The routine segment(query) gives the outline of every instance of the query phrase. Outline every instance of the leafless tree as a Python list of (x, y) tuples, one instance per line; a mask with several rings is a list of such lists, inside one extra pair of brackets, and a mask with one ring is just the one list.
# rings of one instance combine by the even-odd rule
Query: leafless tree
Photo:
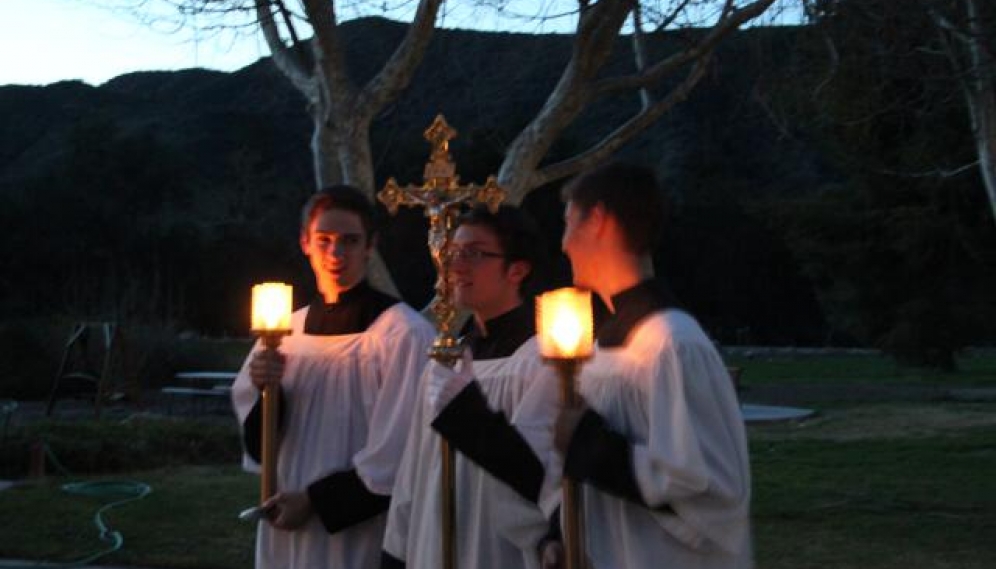
[[(953, 101), (960, 97), (964, 102), (975, 147), (975, 159), (969, 163), (917, 172), (888, 172), (893, 174), (911, 177), (951, 178), (975, 170), (980, 174), (995, 221), (996, 217), (996, 50), (996, 4), (977, 0), (920, 0), (904, 3), (894, 3), (889, 0), (874, 2), (859, 0), (800, 0), (807, 14), (816, 23), (823, 19), (841, 18), (841, 26), (855, 25), (857, 18), (885, 29), (899, 25), (894, 22), (897, 11), (905, 16), (905, 25), (916, 28), (907, 34), (884, 34), (867, 61), (867, 65), (888, 66), (889, 62), (905, 57), (929, 58), (946, 62), (943, 79), (950, 88)], [(828, 63), (826, 75), (813, 92), (815, 97), (834, 80), (840, 61), (840, 49), (846, 47), (837, 44), (831, 34), (824, 34)], [(901, 36), (904, 43), (902, 47), (890, 44), (890, 36)]]
[[(536, 13), (536, 18), (549, 17), (554, 4), (563, 5), (575, 23), (570, 57), (539, 111), (509, 144), (497, 178), (509, 194), (509, 202), (519, 203), (530, 190), (601, 163), (687, 98), (696, 84), (702, 79), (718, 45), (741, 26), (761, 16), (776, 0), (583, 0), (555, 2), (548, 0)], [(348, 72), (340, 16), (362, 10), (364, 3), (329, 0), (163, 0), (183, 15), (251, 14), (270, 50), (274, 64), (306, 98), (313, 123), (312, 148), (316, 186), (345, 181), (374, 194), (374, 168), (370, 139), (371, 124), (407, 88), (424, 56), (439, 19), (444, 0), (411, 0), (406, 33), (382, 67), (365, 84), (357, 84)], [(630, 98), (641, 101), (637, 111), (610, 128), (605, 137), (573, 156), (551, 163), (543, 163), (553, 145), (586, 108), (599, 101)], [(673, 32), (680, 28), (695, 28), (681, 48), (653, 59), (640, 46), (645, 33)], [(632, 36), (634, 64), (630, 72), (612, 75), (606, 72), (607, 63), (625, 33)], [(507, 8), (508, 2), (486, 3), (498, 10)], [(151, 0), (134, 0), (146, 8)], [(658, 88), (665, 83), (672, 85), (665, 92)], [(488, 9), (479, 0), (477, 9)]]
[[(762, 15), (776, 0), (662, 0), (638, 2), (634, 0), (560, 2), (570, 8), (575, 24), (571, 56), (544, 105), (511, 143), (499, 171), (499, 182), (509, 190), (513, 202), (518, 202), (532, 189), (573, 174), (607, 159), (620, 147), (659, 120), (670, 109), (685, 99), (703, 76), (718, 44), (742, 25)], [(339, 13), (355, 13), (360, 3), (325, 0), (162, 0), (184, 15), (251, 13), (270, 50), (273, 62), (308, 101), (314, 127), (312, 145), (316, 185), (345, 181), (374, 192), (374, 172), (369, 135), (371, 124), (407, 88), (426, 52), (442, 8), (443, 0), (419, 0), (411, 15), (405, 35), (392, 54), (374, 76), (361, 86), (348, 74)], [(570, 158), (551, 164), (542, 163), (552, 145), (582, 112), (596, 101), (639, 96), (641, 107), (597, 143)], [(651, 33), (691, 27), (701, 29), (681, 49), (651, 60), (639, 42), (649, 26)], [(621, 35), (632, 34), (634, 66), (631, 73), (609, 76), (603, 71)], [(675, 76), (683, 77), (666, 92), (652, 98), (650, 89)], [(549, 17), (549, 5), (533, 17)], [(137, 7), (148, 7), (148, 0), (142, 0)]]
[(921, 0), (921, 5), (929, 14), (936, 27), (943, 54), (950, 62), (957, 87), (963, 96), (968, 111), (978, 159), (977, 163), (993, 214), (996, 222), (996, 50), (996, 9), (991, 2), (981, 2), (977, 0)]

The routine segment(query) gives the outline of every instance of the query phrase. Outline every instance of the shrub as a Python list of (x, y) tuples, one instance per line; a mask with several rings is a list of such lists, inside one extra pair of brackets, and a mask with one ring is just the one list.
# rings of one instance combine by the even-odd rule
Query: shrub
[(148, 418), (138, 415), (119, 421), (47, 421), (26, 426), (10, 431), (0, 445), (0, 476), (19, 477), (27, 473), (32, 444), (43, 443), (46, 454), (46, 471), (53, 474), (60, 473), (76, 475), (109, 474), (184, 465), (236, 464), (241, 458), (241, 445), (236, 421), (214, 423), (185, 419)]

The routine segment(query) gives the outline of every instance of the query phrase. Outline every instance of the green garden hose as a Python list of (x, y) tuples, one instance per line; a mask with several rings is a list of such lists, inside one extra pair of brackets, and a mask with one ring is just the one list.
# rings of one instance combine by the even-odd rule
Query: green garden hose
[[(0, 568), (7, 569), (66, 568), (85, 566), (104, 556), (119, 550), (123, 546), (124, 540), (121, 533), (109, 527), (103, 519), (103, 513), (113, 508), (143, 498), (152, 492), (152, 487), (142, 482), (123, 480), (108, 480), (106, 481), (78, 482), (68, 483), (61, 486), (62, 491), (70, 494), (97, 497), (121, 497), (99, 508), (93, 518), (99, 532), (99, 539), (107, 544), (106, 548), (78, 560), (67, 562), (23, 561), (0, 561)], [(55, 458), (50, 449), (45, 445), (46, 454), (64, 474), (68, 472)]]

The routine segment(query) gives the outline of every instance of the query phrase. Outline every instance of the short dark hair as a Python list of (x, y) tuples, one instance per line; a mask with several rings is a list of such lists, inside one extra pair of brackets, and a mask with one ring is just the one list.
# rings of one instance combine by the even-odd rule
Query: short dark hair
[(335, 209), (356, 213), (360, 219), (369, 243), (377, 229), (376, 224), (375, 209), (367, 197), (358, 189), (350, 185), (340, 184), (323, 188), (312, 195), (302, 208), (301, 223), (301, 235), (307, 234), (311, 224), (316, 217), (325, 211)]
[(602, 204), (606, 211), (615, 217), (623, 231), (628, 249), (637, 254), (652, 253), (659, 243), (661, 232), (665, 218), (665, 207), (664, 196), (653, 171), (649, 167), (614, 161), (577, 176), (562, 189), (562, 198), (578, 206), (585, 217), (596, 204)]
[(487, 228), (496, 236), (503, 253), (506, 266), (510, 263), (523, 260), (530, 265), (530, 272), (522, 282), (519, 289), (520, 296), (527, 299), (541, 292), (544, 279), (540, 276), (545, 266), (546, 248), (541, 234), (535, 222), (529, 214), (519, 208), (507, 205), (500, 206), (497, 212), (493, 213), (485, 206), (481, 205), (468, 210), (457, 218), (457, 226), (469, 225)]

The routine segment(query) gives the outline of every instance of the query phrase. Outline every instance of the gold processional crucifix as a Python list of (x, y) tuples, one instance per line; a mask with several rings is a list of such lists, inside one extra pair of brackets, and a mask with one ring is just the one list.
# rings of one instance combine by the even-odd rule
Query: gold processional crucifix
[(401, 205), (423, 207), (426, 215), (430, 220), (428, 243), (437, 274), (435, 286), (435, 297), (430, 306), (438, 332), (429, 356), (450, 366), (460, 358), (461, 349), (451, 330), (456, 313), (453, 303), (450, 279), (448, 249), (454, 229), (454, 224), (462, 205), (485, 204), (495, 213), (507, 194), (498, 185), (494, 176), (489, 177), (483, 187), (470, 184), (461, 186), (448, 150), (449, 142), (458, 134), (447, 123), (443, 115), (438, 115), (424, 134), (432, 147), (430, 158), (424, 169), (424, 183), (420, 186), (409, 185), (401, 188), (393, 177), (388, 180), (384, 189), (376, 195), (393, 216)]
[[(432, 148), (429, 160), (424, 169), (424, 183), (420, 186), (409, 185), (401, 188), (392, 177), (376, 196), (393, 216), (401, 205), (422, 207), (430, 221), (428, 243), (437, 274), (435, 285), (435, 296), (430, 306), (438, 332), (428, 355), (438, 362), (451, 368), (461, 356), (462, 347), (451, 331), (456, 314), (452, 298), (449, 250), (456, 219), (463, 205), (485, 204), (495, 213), (507, 193), (498, 186), (495, 176), (489, 176), (484, 186), (460, 185), (455, 166), (449, 154), (449, 141), (456, 137), (456, 131), (449, 126), (442, 115), (438, 115), (424, 133)], [(443, 534), (442, 539), (443, 569), (455, 569), (455, 486), (453, 452), (446, 439), (441, 439), (443, 501)]]

